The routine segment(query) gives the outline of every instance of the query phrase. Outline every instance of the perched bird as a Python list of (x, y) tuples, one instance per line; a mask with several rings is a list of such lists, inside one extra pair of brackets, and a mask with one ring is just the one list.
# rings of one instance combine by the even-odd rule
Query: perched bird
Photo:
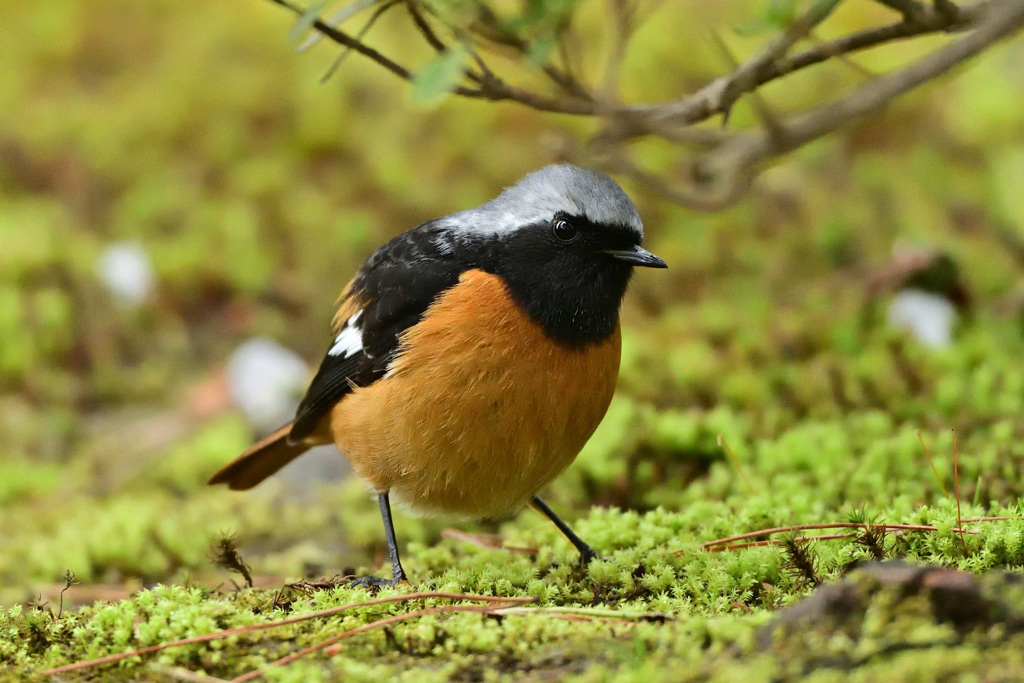
[(292, 421), (249, 449), (210, 478), (210, 484), (227, 483), (231, 489), (249, 489), (310, 448), (333, 441), (377, 495), (393, 569), (391, 581), (369, 576), (359, 580), (365, 585), (390, 585), (405, 580), (391, 519), (390, 496), (419, 513), (482, 519), (508, 514), (529, 503), (558, 527), (587, 562), (598, 556), (536, 494), (572, 462), (600, 423), (612, 398), (620, 362), (619, 306), (635, 266), (665, 268), (664, 261), (640, 247), (644, 227), (631, 200), (614, 181), (602, 173), (570, 165), (552, 165), (531, 173), (484, 205), (424, 223), (393, 239), (371, 255), (342, 293), (334, 323), (334, 339)]

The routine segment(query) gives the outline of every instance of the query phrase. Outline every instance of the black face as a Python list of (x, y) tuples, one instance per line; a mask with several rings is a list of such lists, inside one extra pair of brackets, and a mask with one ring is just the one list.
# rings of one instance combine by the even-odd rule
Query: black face
[(497, 244), (489, 267), (507, 282), (513, 296), (551, 336), (563, 343), (579, 346), (606, 339), (616, 328), (620, 303), (635, 266), (665, 267), (664, 262), (640, 248), (637, 234), (625, 226), (595, 224), (582, 217), (558, 214), (549, 222), (518, 230)]

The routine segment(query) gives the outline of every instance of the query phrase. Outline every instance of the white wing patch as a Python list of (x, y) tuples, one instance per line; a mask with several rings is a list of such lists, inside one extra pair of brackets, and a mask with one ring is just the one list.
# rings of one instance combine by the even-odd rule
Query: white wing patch
[(361, 310), (351, 316), (341, 328), (337, 336), (333, 345), (328, 352), (328, 356), (339, 356), (343, 359), (353, 355), (363, 350), (362, 331), (357, 325), (363, 311)]

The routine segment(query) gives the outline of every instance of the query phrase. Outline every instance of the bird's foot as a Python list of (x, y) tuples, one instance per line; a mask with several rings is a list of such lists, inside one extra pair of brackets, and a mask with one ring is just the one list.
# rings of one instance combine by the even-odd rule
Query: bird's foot
[(408, 583), (405, 575), (389, 579), (372, 576), (365, 576), (352, 579), (348, 585), (352, 587), (361, 587), (366, 588), (375, 593), (384, 588), (392, 588), (402, 583)]
[(611, 558), (599, 555), (594, 549), (587, 546), (586, 548), (581, 550), (580, 557), (580, 564), (584, 567), (588, 566), (592, 561), (599, 560), (605, 562), (609, 562)]

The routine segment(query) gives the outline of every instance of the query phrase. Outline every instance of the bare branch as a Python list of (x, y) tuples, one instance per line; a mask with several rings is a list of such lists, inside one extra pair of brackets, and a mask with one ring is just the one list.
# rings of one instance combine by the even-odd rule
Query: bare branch
[[(961, 6), (950, 0), (874, 0), (902, 14), (902, 21), (851, 33), (823, 43), (814, 38), (814, 29), (828, 18), (843, 0), (814, 0), (806, 11), (771, 39), (753, 56), (737, 65), (730, 55), (731, 70), (692, 93), (671, 101), (624, 105), (617, 102), (618, 76), (640, 13), (632, 0), (609, 0), (613, 23), (607, 67), (600, 96), (594, 97), (569, 70), (573, 55), (566, 41), (566, 28), (558, 34), (562, 68), (550, 63), (541, 68), (558, 91), (554, 96), (514, 86), (490, 69), (474, 47), (504, 48), (520, 58), (530, 55), (531, 45), (524, 37), (507, 32), (498, 16), (481, 0), (470, 25), (449, 27), (457, 39), (468, 46), (477, 68), (467, 68), (463, 74), (474, 86), (459, 85), (451, 92), (462, 97), (495, 101), (514, 101), (539, 111), (596, 117), (604, 120), (604, 128), (590, 139), (587, 149), (609, 169), (626, 174), (673, 202), (711, 211), (736, 202), (766, 161), (800, 147), (857, 118), (879, 110), (890, 101), (981, 52), (1000, 39), (1020, 29), (1024, 16), (1024, 0), (980, 0)], [(971, 32), (909, 66), (879, 77), (867, 74), (870, 80), (847, 97), (780, 120), (758, 96), (759, 87), (811, 66), (877, 46), (928, 34)], [(681, 167), (686, 181), (681, 188), (634, 165), (624, 145), (633, 139), (651, 135), (677, 145), (693, 145), (707, 150), (694, 161)], [(751, 95), (763, 130), (732, 133), (691, 126), (728, 112), (741, 97)], [(311, 27), (339, 45), (362, 54), (404, 80), (413, 79), (411, 70), (364, 44), (361, 40), (318, 20)], [(433, 11), (414, 0), (393, 0), (406, 3), (417, 31), (436, 52), (448, 49), (425, 14)], [(304, 14), (291, 0), (271, 0), (297, 14)], [(794, 53), (797, 44), (810, 38), (811, 46)]]
[(944, 73), (982, 51), (994, 43), (1015, 33), (1024, 27), (1024, 3), (1019, 0), (1005, 0), (992, 8), (982, 24), (974, 32), (898, 72), (881, 77), (862, 86), (849, 96), (792, 118), (777, 131), (740, 134), (710, 152), (698, 162), (696, 180), (708, 194), (712, 203), (728, 204), (747, 186), (758, 165), (768, 158), (788, 152), (821, 137), (855, 119), (877, 111), (897, 97)]
[[(448, 48), (432, 28), (414, 0), (405, 0), (409, 13), (417, 29), (431, 47), (438, 53), (444, 53)], [(481, 70), (482, 75), (467, 69), (465, 76), (477, 84), (481, 84), (487, 79), (498, 80), (479, 55), (474, 48), (470, 54)]]
[(427, 21), (420, 10), (415, 0), (407, 0), (405, 4), (417, 28), (424, 37), (430, 46), (434, 48), (436, 52), (444, 52), (448, 47), (440, 40)]
[[(392, 0), (383, 4), (377, 8), (363, 27), (356, 35), (354, 39), (362, 43), (363, 39), (382, 16), (397, 4), (401, 0)], [(346, 47), (333, 61), (319, 81), (324, 84), (337, 70), (345, 60), (352, 52), (351, 48)], [(317, 36), (323, 36), (318, 33)]]
[[(756, 55), (734, 69), (727, 75), (717, 79), (693, 96), (677, 101), (676, 105), (686, 102), (685, 108), (690, 109), (694, 103), (704, 113), (696, 120), (702, 120), (719, 113), (726, 115), (737, 100), (743, 95), (763, 83), (760, 74), (784, 57), (794, 45), (831, 14), (842, 0), (817, 0), (810, 9), (774, 38)], [(663, 124), (674, 119), (673, 104), (661, 106), (666, 110), (654, 118), (660, 118)]]
[(830, 15), (842, 0), (817, 0), (808, 10), (768, 43), (759, 53), (733, 70), (728, 80), (724, 81), (719, 104), (721, 113), (726, 113), (743, 92), (750, 91), (757, 82), (759, 73), (785, 56), (794, 45)]
[(902, 14), (908, 22), (917, 22), (922, 20), (927, 12), (927, 7), (916, 0), (876, 0), (881, 4), (886, 6)]
[(959, 14), (961, 8), (951, 0), (933, 0), (933, 4), (935, 11), (944, 16), (951, 21), (955, 21)]
[(777, 63), (774, 68), (765, 72), (761, 84), (837, 56), (844, 55), (898, 40), (918, 37), (929, 33), (961, 31), (973, 27), (984, 15), (996, 0), (984, 0), (961, 8), (953, 4), (954, 12), (942, 12), (937, 9), (920, 20), (912, 23), (906, 21), (891, 25), (857, 32), (836, 40), (821, 44)]
[(482, 602), (493, 604), (520, 605), (537, 601), (535, 597), (503, 597), (432, 591), (407, 593), (350, 603), (292, 617), (227, 629), (174, 641), (160, 643), (122, 653), (117, 653), (89, 660), (75, 662), (39, 672), (41, 676), (51, 676), (117, 662), (130, 658), (156, 653), (170, 648), (197, 644), (279, 627), (335, 615), (347, 611), (370, 606), (425, 599), (443, 599)]
[[(478, 89), (457, 86), (452, 90), (453, 94), (469, 98), (495, 101), (512, 100), (541, 111), (581, 115), (596, 115), (597, 107), (593, 100), (576, 98), (559, 99), (520, 89), (500, 81), (495, 82), (484, 80)], [(317, 19), (311, 26), (333, 41), (369, 58), (403, 80), (412, 81), (412, 75), (410, 70), (344, 32)], [(303, 15), (303, 10), (288, 0), (269, 0), (299, 15)]]
[(617, 101), (621, 69), (630, 38), (635, 28), (634, 21), (635, 8), (630, 0), (609, 0), (612, 28), (612, 46), (609, 52), (608, 62), (605, 71), (604, 82), (601, 98), (607, 106), (611, 106)]
[[(778, 131), (777, 117), (771, 111), (767, 103), (758, 91), (755, 90), (749, 93), (752, 108), (765, 129), (769, 131)], [(713, 35), (720, 52), (729, 63), (734, 72), (742, 68), (722, 37), (716, 31)], [(724, 115), (724, 122), (728, 121), (730, 110), (725, 110)]]
[[(748, 69), (741, 73), (733, 71), (716, 79), (696, 92), (671, 102), (642, 104), (619, 108), (617, 118), (602, 135), (612, 139), (625, 140), (672, 126), (685, 126), (702, 121), (724, 112), (742, 94), (776, 79), (831, 58), (898, 40), (932, 33), (962, 30), (978, 22), (999, 0), (982, 0), (950, 14), (930, 10), (926, 21), (919, 23), (901, 22), (887, 26), (857, 32), (812, 48), (788, 58), (758, 61), (759, 68), (755, 70)], [(737, 83), (745, 78), (746, 90), (737, 92)]]
[(621, 147), (613, 146), (604, 150), (609, 155), (601, 160), (601, 166), (610, 172), (627, 176), (647, 189), (670, 202), (698, 210), (711, 212), (726, 207), (739, 199), (746, 188), (735, 184), (733, 188), (734, 193), (727, 196), (714, 196), (692, 188), (698, 183), (676, 184), (669, 184), (661, 177), (643, 170), (628, 158), (626, 151)]
[[(403, 79), (408, 80), (412, 77), (410, 71), (379, 52), (369, 47), (341, 30), (329, 25), (318, 19), (311, 26), (318, 31), (335, 42), (369, 58), (382, 66), (389, 71)], [(286, 8), (300, 16), (304, 13), (303, 9), (287, 0), (269, 0), (272, 2)]]
[[(843, 64), (863, 78), (870, 79), (877, 77), (877, 74), (873, 72), (859, 63), (853, 60), (851, 56), (847, 54), (840, 54), (833, 57), (839, 62)], [(814, 32), (808, 33), (808, 40), (819, 47), (825, 45), (825, 41), (817, 36)]]
[[(498, 18), (489, 7), (480, 2), (478, 9), (478, 18), (474, 31), (483, 38), (497, 45), (511, 48), (521, 55), (526, 56), (529, 52), (530, 46), (526, 41), (515, 35), (510, 34), (502, 30)], [(570, 73), (557, 68), (549, 63), (542, 67), (543, 72), (568, 95), (587, 100), (593, 100), (588, 90)], [(596, 107), (586, 115), (597, 114)]]

